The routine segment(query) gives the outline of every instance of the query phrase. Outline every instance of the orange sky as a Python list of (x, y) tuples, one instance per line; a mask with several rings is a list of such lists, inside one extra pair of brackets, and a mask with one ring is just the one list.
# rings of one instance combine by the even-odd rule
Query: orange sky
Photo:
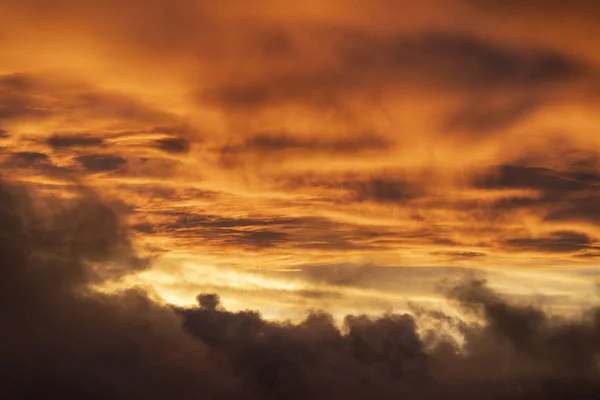
[(196, 292), (219, 291), (227, 308), (257, 308), (271, 316), (292, 316), (308, 307), (324, 307), (341, 313), (406, 308), (408, 302), (437, 301), (438, 283), (484, 270), (493, 285), (512, 295), (543, 296), (552, 305), (587, 303), (596, 290), (595, 269), (600, 258), (600, 112), (599, 2), (591, 0), (547, 0), (305, 1), (296, 3), (275, 1), (118, 0), (4, 0), (0, 6), (0, 158), (6, 177), (34, 183), (40, 194), (68, 196), (70, 188), (83, 183), (104, 196), (133, 228), (138, 249), (157, 258), (152, 269), (126, 282), (150, 285), (171, 302), (193, 303)]

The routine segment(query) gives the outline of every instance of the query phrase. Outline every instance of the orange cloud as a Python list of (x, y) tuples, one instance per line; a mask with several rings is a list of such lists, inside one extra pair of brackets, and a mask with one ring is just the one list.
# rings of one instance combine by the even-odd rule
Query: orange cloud
[[(530, 267), (573, 271), (593, 266), (600, 254), (598, 201), (600, 178), (597, 100), (599, 58), (590, 39), (598, 28), (592, 17), (598, 8), (590, 2), (546, 2), (542, 13), (539, 2), (453, 0), (413, 2), (308, 2), (285, 6), (273, 1), (217, 3), (205, 1), (58, 1), (24, 0), (3, 2), (0, 11), (0, 139), (2, 168), (16, 180), (35, 182), (40, 191), (65, 195), (81, 182), (121, 201), (140, 250), (167, 257), (170, 252), (206, 260), (210, 271), (244, 269), (250, 264), (255, 272), (353, 264), (387, 267), (507, 268), (516, 273)], [(440, 278), (454, 273), (439, 269)]]

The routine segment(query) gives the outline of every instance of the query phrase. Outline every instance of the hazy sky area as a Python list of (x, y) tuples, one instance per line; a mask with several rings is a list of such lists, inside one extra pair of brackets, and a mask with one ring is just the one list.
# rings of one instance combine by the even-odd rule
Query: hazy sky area
[[(570, 398), (600, 393), (600, 299), (600, 0), (304, 0), (0, 0), (0, 310), (12, 327), (0, 334), (0, 400), (44, 395), (96, 399), (333, 399), (396, 398), (527, 399)], [(209, 296), (198, 306), (197, 294), (217, 293), (221, 301)], [(132, 370), (119, 369), (133, 358)], [(249, 360), (263, 357), (267, 367)]]

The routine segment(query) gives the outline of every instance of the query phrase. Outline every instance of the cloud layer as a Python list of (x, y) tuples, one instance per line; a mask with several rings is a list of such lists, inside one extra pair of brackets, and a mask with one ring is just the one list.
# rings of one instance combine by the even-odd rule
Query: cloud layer
[[(247, 301), (264, 312), (283, 314), (337, 298), (345, 304), (335, 317), (367, 304), (374, 309), (406, 306), (389, 282), (411, 281), (402, 287), (408, 297), (436, 298), (432, 282), (470, 270), (489, 269), (490, 285), (506, 292), (546, 296), (576, 308), (589, 297), (596, 279), (592, 272), (600, 256), (600, 141), (597, 134), (600, 59), (593, 39), (600, 33), (595, 2), (439, 0), (408, 2), (309, 1), (285, 7), (273, 0), (221, 4), (200, 0), (73, 1), (7, 0), (0, 7), (0, 165), (12, 181), (33, 183), (37, 196), (69, 199), (81, 184), (113, 199), (125, 225), (134, 230), (131, 247), (145, 256), (161, 257), (162, 262), (130, 279), (151, 286), (173, 301), (183, 302), (198, 290), (217, 290), (230, 309), (244, 308)], [(343, 269), (342, 276), (370, 275), (349, 288), (322, 277)], [(424, 273), (426, 284), (415, 282)]]
[(147, 260), (140, 259), (132, 249), (129, 235), (116, 211), (87, 189), (79, 188), (69, 200), (34, 196), (28, 188), (3, 182), (0, 186), (0, 251), (3, 328), (0, 334), (0, 365), (2, 369), (0, 396), (8, 398), (31, 398), (36, 397), (112, 399), (138, 398), (153, 399), (210, 397), (216, 399), (271, 399), (390, 398), (470, 398), (543, 399), (593, 396), (600, 387), (598, 365), (600, 314), (595, 307), (574, 320), (555, 317), (535, 307), (513, 304), (489, 289), (483, 280), (468, 280), (443, 290), (454, 311), (450, 314), (416, 306), (410, 314), (388, 313), (379, 316), (347, 315), (340, 329), (328, 313), (314, 310), (298, 323), (266, 321), (255, 311), (230, 312), (223, 309), (216, 294), (203, 293), (197, 297), (198, 306), (185, 308), (169, 305), (138, 288), (112, 294), (95, 291), (94, 286), (116, 280), (149, 267)]

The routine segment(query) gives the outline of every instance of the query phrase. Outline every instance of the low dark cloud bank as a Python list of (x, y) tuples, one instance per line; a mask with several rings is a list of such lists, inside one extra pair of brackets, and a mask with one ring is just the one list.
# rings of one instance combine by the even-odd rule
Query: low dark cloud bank
[[(490, 290), (483, 281), (466, 282), (447, 290), (448, 300), (465, 312), (480, 316), (481, 323), (469, 323), (433, 310), (417, 310), (414, 315), (388, 314), (375, 317), (349, 315), (339, 329), (327, 313), (312, 311), (301, 323), (269, 322), (253, 311), (229, 312), (221, 308), (217, 294), (199, 295), (199, 307), (181, 308), (160, 304), (138, 288), (112, 295), (93, 292), (91, 285), (119, 278), (147, 267), (147, 262), (137, 257), (117, 214), (83, 188), (75, 199), (61, 201), (33, 196), (24, 188), (0, 182), (0, 314), (3, 319), (0, 334), (0, 399), (50, 398), (65, 399), (375, 399), (543, 399), (594, 398), (600, 391), (598, 360), (600, 353), (600, 309), (590, 310), (577, 320), (559, 320), (534, 307), (512, 305)], [(440, 328), (445, 326), (459, 332), (465, 338), (462, 347)], [(427, 320), (435, 330), (420, 332), (418, 322)]]

